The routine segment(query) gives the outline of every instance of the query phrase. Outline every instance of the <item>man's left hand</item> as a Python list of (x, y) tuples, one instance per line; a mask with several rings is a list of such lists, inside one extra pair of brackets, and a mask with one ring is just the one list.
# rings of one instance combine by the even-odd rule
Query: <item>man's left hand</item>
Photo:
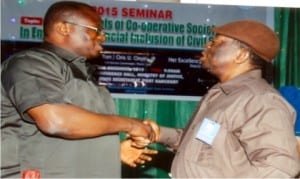
[(129, 139), (128, 139), (121, 142), (121, 149), (120, 153), (121, 161), (126, 164), (132, 167), (136, 167), (139, 164), (143, 164), (148, 161), (152, 161), (152, 157), (148, 155), (158, 154), (157, 153), (159, 152), (157, 150), (153, 150), (145, 148), (137, 148), (132, 145), (133, 141)]

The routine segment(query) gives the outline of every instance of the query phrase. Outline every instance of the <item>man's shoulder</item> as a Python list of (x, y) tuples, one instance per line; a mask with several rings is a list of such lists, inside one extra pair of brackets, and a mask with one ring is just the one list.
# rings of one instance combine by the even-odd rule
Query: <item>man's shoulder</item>
[(32, 67), (40, 64), (45, 66), (52, 65), (56, 65), (54, 64), (60, 65), (64, 62), (62, 60), (59, 56), (52, 52), (42, 48), (38, 47), (34, 47), (34, 48), (27, 49), (16, 53), (11, 56), (2, 63), (3, 67), (9, 68), (14, 67), (12, 68), (17, 68), (24, 67), (22, 68)]
[(273, 93), (278, 94), (278, 92), (273, 86), (263, 79), (252, 79), (242, 84), (243, 89), (246, 90), (247, 90), (254, 95), (260, 95), (268, 93)]
[(57, 59), (61, 60), (61, 59), (58, 55), (53, 52), (43, 48), (39, 47), (33, 47), (35, 48), (28, 49), (20, 52), (14, 55), (14, 58), (23, 57), (28, 57), (34, 59), (41, 59), (39, 60), (48, 59)]

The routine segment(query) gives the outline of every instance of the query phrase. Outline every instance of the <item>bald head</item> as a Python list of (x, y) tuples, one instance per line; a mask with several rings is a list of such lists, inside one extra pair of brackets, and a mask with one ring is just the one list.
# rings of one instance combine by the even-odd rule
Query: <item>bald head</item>
[(78, 17), (88, 18), (93, 19), (98, 19), (97, 15), (98, 16), (95, 10), (92, 6), (80, 2), (68, 1), (62, 1), (52, 4), (47, 11), (44, 18), (44, 36), (47, 37), (51, 33), (52, 27), (53, 27), (55, 23), (63, 21), (75, 19)]

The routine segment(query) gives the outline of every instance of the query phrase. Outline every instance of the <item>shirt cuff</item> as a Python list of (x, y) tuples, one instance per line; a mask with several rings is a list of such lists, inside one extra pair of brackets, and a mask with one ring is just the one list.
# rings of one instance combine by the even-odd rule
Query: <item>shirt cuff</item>
[(171, 148), (176, 150), (181, 140), (181, 138), (183, 131), (182, 129), (171, 128), (165, 127), (160, 127), (160, 137), (158, 142), (163, 144)]

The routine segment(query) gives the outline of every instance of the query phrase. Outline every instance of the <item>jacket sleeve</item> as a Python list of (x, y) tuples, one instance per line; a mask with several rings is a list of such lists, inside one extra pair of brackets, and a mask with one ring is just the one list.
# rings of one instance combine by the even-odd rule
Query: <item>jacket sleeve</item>
[(181, 138), (183, 131), (182, 129), (173, 128), (163, 127), (161, 125), (160, 130), (160, 137), (158, 142), (163, 144), (170, 148), (172, 150), (177, 150), (179, 144), (181, 140)]
[(251, 165), (248, 171), (252, 172), (251, 176), (256, 177), (294, 177), (300, 172), (300, 164), (299, 155), (297, 151), (297, 141), (294, 132), (295, 113), (292, 107), (279, 96), (270, 94), (264, 94), (264, 95), (254, 99), (245, 106), (245, 113), (249, 114), (247, 119), (241, 129), (239, 139), (249, 159)]

